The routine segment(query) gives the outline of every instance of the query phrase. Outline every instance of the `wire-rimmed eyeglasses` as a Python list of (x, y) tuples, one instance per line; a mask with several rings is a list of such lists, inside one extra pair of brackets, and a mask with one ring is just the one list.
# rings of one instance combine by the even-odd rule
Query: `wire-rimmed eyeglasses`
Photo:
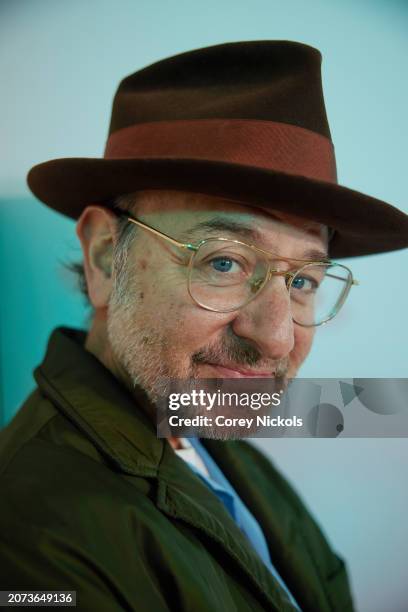
[[(346, 300), (352, 286), (359, 284), (348, 267), (330, 260), (312, 261), (277, 256), (254, 245), (230, 238), (212, 237), (200, 240), (195, 244), (182, 242), (154, 228), (123, 211), (114, 211), (119, 217), (126, 217), (128, 221), (168, 241), (177, 247), (192, 252), (188, 264), (188, 292), (195, 303), (206, 310), (225, 313), (232, 312), (245, 306), (258, 296), (260, 292), (273, 277), (283, 276), (290, 298), (293, 322), (305, 327), (313, 327), (323, 325), (336, 316)], [(302, 262), (300, 267), (286, 271), (272, 267), (271, 262)]]

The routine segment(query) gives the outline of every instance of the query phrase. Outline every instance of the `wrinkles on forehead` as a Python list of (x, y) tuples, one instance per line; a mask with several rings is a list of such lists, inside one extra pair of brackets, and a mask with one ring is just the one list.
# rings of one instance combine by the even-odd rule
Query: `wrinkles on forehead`
[(240, 203), (202, 194), (159, 190), (152, 190), (134, 194), (132, 211), (135, 216), (156, 228), (166, 232), (182, 241), (191, 242), (214, 236), (224, 236), (242, 240), (274, 252), (274, 238), (285, 236), (292, 238), (297, 244), (297, 258), (302, 259), (321, 260), (327, 258), (328, 238), (328, 228), (317, 222), (273, 209), (269, 211), (247, 206)]
[[(198, 223), (188, 229), (180, 238), (192, 242), (197, 241), (203, 237), (220, 236), (243, 240), (249, 244), (270, 249), (272, 253), (276, 251), (269, 244), (268, 236), (253, 223), (242, 221), (221, 215), (216, 215)], [(328, 258), (327, 249), (314, 247), (305, 247), (301, 252), (299, 259), (308, 260), (324, 260)], [(302, 227), (301, 231), (306, 231)]]

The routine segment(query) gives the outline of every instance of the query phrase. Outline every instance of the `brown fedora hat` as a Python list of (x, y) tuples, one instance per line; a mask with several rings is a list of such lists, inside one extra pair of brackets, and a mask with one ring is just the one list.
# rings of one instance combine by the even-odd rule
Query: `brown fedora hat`
[(145, 189), (163, 189), (189, 191), (222, 197), (260, 208), (282, 210), (326, 224), (335, 230), (330, 245), (330, 255), (334, 258), (354, 256), (400, 249), (408, 246), (408, 215), (386, 203), (337, 184), (335, 157), (324, 105), (320, 73), (321, 55), (315, 48), (288, 41), (255, 41), (223, 44), (185, 53), (162, 60), (129, 76), (122, 81), (115, 96), (108, 140), (103, 158), (67, 158), (53, 160), (34, 166), (28, 174), (28, 184), (33, 193), (44, 203), (63, 214), (76, 219), (89, 203), (106, 203), (119, 195)]

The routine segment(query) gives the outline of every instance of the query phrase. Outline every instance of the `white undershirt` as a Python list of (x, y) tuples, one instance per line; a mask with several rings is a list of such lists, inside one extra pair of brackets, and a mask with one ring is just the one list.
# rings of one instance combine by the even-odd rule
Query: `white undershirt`
[(204, 463), (201, 458), (196, 451), (187, 438), (178, 438), (183, 448), (175, 449), (176, 454), (185, 461), (191, 464), (197, 468), (204, 476), (209, 477), (209, 473)]

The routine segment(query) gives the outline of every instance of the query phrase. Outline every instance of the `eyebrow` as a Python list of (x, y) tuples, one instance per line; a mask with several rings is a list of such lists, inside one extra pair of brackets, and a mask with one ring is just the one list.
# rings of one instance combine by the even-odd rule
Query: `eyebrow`
[[(257, 246), (256, 242), (262, 244), (264, 240), (263, 233), (250, 225), (238, 221), (230, 220), (220, 217), (214, 217), (204, 221), (200, 222), (190, 227), (185, 233), (189, 240), (197, 236), (202, 232), (224, 232), (232, 234), (236, 234), (243, 238), (250, 239), (253, 246)], [(302, 258), (287, 258), (290, 259), (299, 259), (324, 261), (329, 259), (327, 251), (313, 249), (304, 250)]]

